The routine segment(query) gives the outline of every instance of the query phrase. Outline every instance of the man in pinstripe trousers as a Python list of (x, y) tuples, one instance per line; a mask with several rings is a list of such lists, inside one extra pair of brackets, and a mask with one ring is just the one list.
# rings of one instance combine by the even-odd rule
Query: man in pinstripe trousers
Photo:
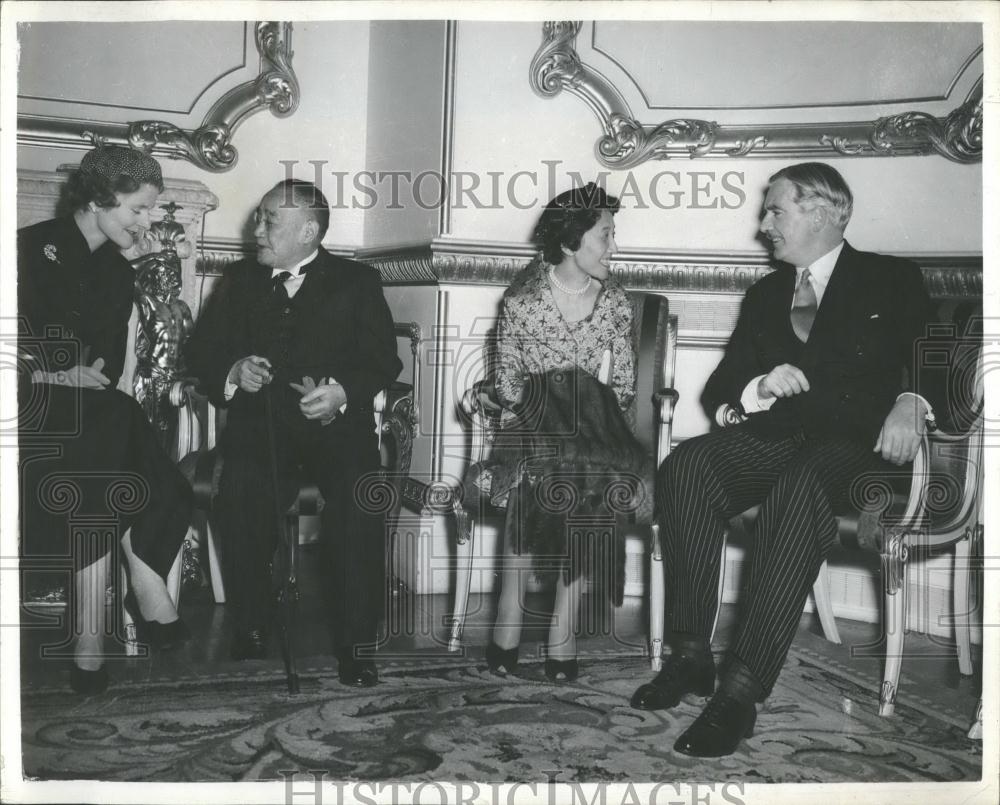
[[(909, 391), (906, 379), (915, 380), (914, 341), (924, 335), (931, 306), (918, 266), (898, 258), (856, 251), (842, 238), (853, 209), (852, 193), (838, 172), (824, 163), (803, 163), (782, 169), (769, 179), (760, 231), (769, 241), (779, 268), (748, 289), (736, 327), (721, 363), (708, 381), (702, 401), (719, 422), (728, 405), (744, 422), (683, 442), (659, 468), (657, 493), (667, 586), (667, 617), (673, 632), (672, 652), (653, 681), (638, 688), (631, 706), (648, 710), (674, 707), (685, 693), (712, 697), (700, 715), (675, 743), (674, 750), (691, 756), (716, 757), (730, 754), (754, 730), (756, 707), (770, 692), (783, 665), (809, 590), (837, 535), (835, 514), (849, 499), (858, 478), (911, 462), (934, 410), (926, 398)], [(741, 620), (716, 690), (716, 669), (709, 642), (718, 603), (717, 586), (726, 521), (758, 503), (762, 506), (757, 516)], [(937, 405), (940, 398), (919, 387)]]

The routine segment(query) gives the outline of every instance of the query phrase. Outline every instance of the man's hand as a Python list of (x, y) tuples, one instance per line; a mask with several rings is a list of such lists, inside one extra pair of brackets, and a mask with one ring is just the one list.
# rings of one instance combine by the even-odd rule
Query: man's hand
[(105, 388), (110, 384), (110, 380), (102, 372), (105, 362), (103, 358), (97, 358), (91, 366), (77, 365), (69, 369), (56, 372), (36, 372), (33, 378), (36, 382), (62, 385), (99, 390)]
[(757, 389), (758, 397), (762, 400), (774, 398), (790, 397), (800, 393), (809, 391), (810, 385), (803, 372), (798, 368), (790, 364), (782, 364), (775, 367), (759, 381)]
[(251, 355), (238, 361), (231, 370), (228, 381), (236, 385), (242, 390), (248, 393), (255, 393), (272, 380), (271, 369), (271, 363), (264, 357)]
[(329, 383), (317, 386), (312, 378), (304, 377), (302, 385), (291, 383), (291, 387), (303, 394), (299, 404), (303, 415), (309, 420), (320, 420), (323, 425), (327, 424), (335, 418), (347, 401), (346, 393), (342, 385), (338, 383)]
[(913, 461), (926, 428), (926, 408), (922, 400), (913, 396), (905, 396), (897, 401), (886, 418), (872, 452), (880, 452), (883, 459), (896, 465), (900, 465)]

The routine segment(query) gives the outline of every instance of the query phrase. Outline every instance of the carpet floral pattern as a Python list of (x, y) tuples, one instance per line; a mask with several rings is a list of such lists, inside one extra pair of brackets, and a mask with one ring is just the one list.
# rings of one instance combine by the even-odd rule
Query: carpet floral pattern
[(587, 660), (574, 684), (554, 685), (545, 681), (540, 664), (523, 664), (518, 677), (498, 678), (471, 661), (406, 666), (383, 664), (380, 686), (358, 691), (338, 684), (334, 666), (306, 668), (300, 695), (287, 695), (282, 674), (275, 670), (158, 682), (123, 682), (100, 696), (82, 699), (60, 689), (30, 689), (21, 697), (24, 774), (35, 779), (94, 779), (132, 781), (234, 781), (280, 779), (295, 772), (327, 770), (328, 779), (526, 781), (590, 782), (734, 780), (747, 782), (942, 781), (976, 780), (980, 775), (980, 746), (967, 739), (958, 715), (938, 712), (926, 701), (902, 696), (893, 718), (878, 718), (876, 694), (848, 672), (795, 648), (774, 692), (760, 713), (755, 734), (731, 758), (697, 760), (672, 752), (673, 740), (700, 711), (694, 699), (667, 713), (630, 710), (627, 697), (650, 673), (642, 658), (621, 656)]

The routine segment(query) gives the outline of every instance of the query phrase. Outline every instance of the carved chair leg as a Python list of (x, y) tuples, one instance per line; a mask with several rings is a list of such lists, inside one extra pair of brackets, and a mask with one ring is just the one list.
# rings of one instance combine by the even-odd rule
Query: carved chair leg
[(967, 734), (970, 739), (982, 741), (983, 733), (982, 696), (979, 701), (976, 714), (975, 719)]
[(184, 553), (190, 536), (186, 536), (180, 547), (166, 579), (166, 586), (168, 595), (174, 607), (178, 608), (181, 589), (181, 585), (183, 574), (183, 565)]
[(829, 574), (828, 565), (825, 560), (821, 566), (813, 587), (813, 594), (816, 610), (820, 620), (825, 637), (828, 641), (840, 645), (841, 641), (832, 608), (829, 585)]
[(125, 596), (128, 590), (128, 576), (123, 562), (120, 568), (120, 595), (119, 602), (122, 620), (125, 636), (125, 655), (131, 657), (138, 655), (138, 643), (136, 629), (133, 618), (124, 605)]
[(971, 636), (970, 565), (970, 553), (971, 539), (963, 538), (954, 544), (953, 589), (953, 620), (960, 673), (967, 676), (973, 674), (973, 666), (971, 654)]
[(650, 651), (651, 669), (655, 672), (660, 672), (662, 665), (665, 607), (665, 583), (662, 553), (659, 536), (659, 526), (655, 522), (651, 527), (652, 533), (651, 537), (652, 545), (650, 560), (650, 590), (649, 607)]
[(709, 637), (709, 644), (713, 643), (715, 633), (717, 628), (722, 605), (726, 571), (726, 551), (727, 539), (724, 538), (722, 546), (718, 584), (717, 597), (717, 604), (712, 627)]
[(905, 534), (891, 533), (887, 535), (885, 546), (881, 555), (882, 573), (885, 594), (884, 629), (886, 640), (885, 670), (880, 695), (879, 716), (890, 716), (894, 714), (906, 627), (908, 575), (907, 559), (908, 551), (905, 541)]
[(455, 502), (454, 511), (457, 527), (455, 600), (448, 646), (448, 650), (454, 652), (461, 650), (462, 637), (466, 616), (470, 592), (475, 526), (472, 518), (460, 503)]

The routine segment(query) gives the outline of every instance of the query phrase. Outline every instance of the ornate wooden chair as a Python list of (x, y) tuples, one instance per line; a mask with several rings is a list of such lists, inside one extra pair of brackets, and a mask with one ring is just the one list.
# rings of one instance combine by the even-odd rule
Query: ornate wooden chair
[[(662, 296), (632, 292), (630, 296), (633, 309), (633, 337), (637, 352), (637, 392), (632, 405), (637, 439), (655, 459), (657, 467), (670, 451), (672, 419), (678, 396), (673, 387), (677, 336), (677, 316), (670, 316), (668, 301)], [(468, 606), (477, 524), (488, 511), (495, 511), (485, 493), (476, 501), (456, 500), (453, 504), (457, 527), (455, 603), (451, 622), (449, 650), (460, 651)], [(481, 380), (466, 392), (461, 402), (461, 409), (469, 419), (471, 430), (471, 465), (488, 459), (499, 422), (495, 412), (500, 410), (491, 383)], [(655, 524), (645, 523), (652, 527), (649, 579), (654, 591), (659, 587), (662, 602), (662, 556)], [(649, 652), (654, 668), (658, 667), (662, 651), (662, 608), (650, 607), (651, 635), (660, 635), (650, 641)], [(510, 507), (501, 516), (509, 516)]]
[[(971, 675), (970, 552), (982, 540), (983, 426), (983, 389), (981, 365), (982, 320), (964, 305), (948, 305), (940, 312), (945, 323), (934, 326), (927, 339), (919, 345), (918, 359), (946, 374), (950, 411), (938, 413), (949, 429), (926, 433), (903, 489), (885, 483), (869, 487), (870, 506), (837, 517), (841, 547), (879, 553), (884, 594), (883, 632), (886, 646), (861, 646), (851, 649), (855, 656), (885, 656), (879, 715), (893, 715), (904, 646), (910, 561), (917, 555), (936, 555), (953, 548), (953, 616), (960, 672)], [(818, 616), (828, 639), (840, 643), (829, 595), (828, 568), (824, 561), (813, 589)], [(751, 529), (759, 507), (754, 507), (732, 520), (732, 529)], [(739, 415), (730, 410), (723, 417), (727, 426), (739, 422)], [(653, 609), (662, 609), (662, 601), (650, 603)], [(720, 603), (723, 580), (720, 573)]]

